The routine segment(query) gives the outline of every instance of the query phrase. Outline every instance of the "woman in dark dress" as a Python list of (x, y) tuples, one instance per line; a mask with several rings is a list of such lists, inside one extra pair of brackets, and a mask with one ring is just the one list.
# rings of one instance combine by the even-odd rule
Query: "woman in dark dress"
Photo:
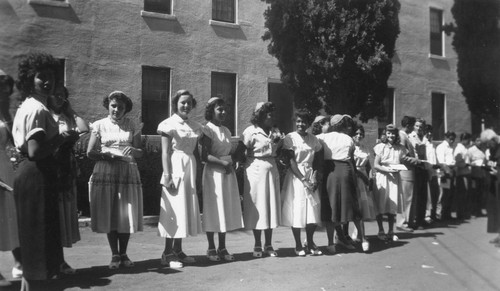
[(17, 86), (25, 99), (18, 110), (14, 119), (13, 128), (13, 136), (16, 147), (24, 158), (21, 162), (15, 174), (14, 189), (18, 213), (19, 227), (19, 236), (22, 255), (23, 276), (26, 282), (32, 284), (34, 280), (46, 280), (58, 275), (62, 263), (64, 263), (60, 236), (58, 209), (58, 195), (57, 164), (54, 159), (54, 150), (68, 142), (74, 142), (79, 136), (75, 131), (67, 131), (60, 134), (58, 126), (47, 107), (47, 99), (53, 94), (56, 82), (56, 72), (58, 65), (58, 61), (50, 55), (41, 53), (32, 53), (22, 58), (19, 63), (18, 80)]

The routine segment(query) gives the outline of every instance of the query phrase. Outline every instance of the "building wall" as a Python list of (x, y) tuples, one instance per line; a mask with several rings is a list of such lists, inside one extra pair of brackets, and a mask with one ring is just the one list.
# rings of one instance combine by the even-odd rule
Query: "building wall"
[[(202, 123), (204, 103), (210, 96), (210, 81), (211, 71), (237, 73), (237, 135), (249, 124), (250, 116), (256, 102), (268, 100), (268, 81), (279, 79), (280, 73), (276, 66), (276, 60), (267, 53), (267, 43), (262, 41), (265, 3), (261, 1), (238, 1), (237, 29), (211, 25), (211, 1), (188, 1), (174, 0), (173, 10), (174, 20), (141, 16), (142, 0), (67, 0), (69, 7), (56, 7), (44, 5), (29, 4), (27, 0), (0, 0), (0, 68), (12, 75), (16, 75), (17, 56), (34, 49), (50, 53), (57, 57), (66, 59), (66, 81), (73, 107), (91, 122), (107, 115), (101, 104), (102, 97), (114, 90), (123, 90), (134, 102), (134, 110), (129, 114), (139, 120), (141, 113), (141, 65), (167, 67), (171, 69), (171, 96), (180, 88), (189, 89), (200, 103), (193, 113), (193, 118)], [(401, 0), (400, 22), (401, 31), (396, 46), (397, 53), (393, 60), (393, 72), (389, 80), (389, 86), (395, 89), (395, 124), (400, 126), (399, 122), (404, 115), (411, 115), (431, 121), (431, 91), (446, 94), (447, 118), (447, 129), (458, 132), (471, 131), (471, 117), (457, 81), (456, 70), (457, 58), (451, 46), (451, 36), (444, 36), (445, 58), (429, 57), (429, 7), (442, 8), (444, 22), (452, 22), (451, 12), (452, 0), (417, 1)], [(378, 126), (375, 120), (367, 124), (367, 141), (374, 144)]]
[(267, 45), (262, 41), (265, 3), (261, 1), (238, 1), (238, 28), (231, 28), (208, 24), (212, 14), (211, 1), (174, 1), (173, 12), (175, 20), (141, 16), (144, 1), (134, 0), (68, 0), (70, 7), (57, 7), (45, 5), (29, 4), (27, 0), (0, 0), (0, 68), (16, 77), (17, 56), (32, 50), (44, 51), (66, 60), (66, 82), (73, 107), (88, 120), (93, 121), (105, 117), (107, 113), (101, 104), (104, 96), (115, 90), (122, 90), (134, 101), (134, 108), (130, 114), (139, 120), (141, 113), (141, 65), (167, 67), (171, 69), (171, 96), (179, 89), (187, 89), (193, 93), (200, 106), (193, 111), (193, 119), (203, 122), (204, 104), (210, 97), (210, 77), (212, 71), (237, 73), (237, 135), (247, 126), (256, 102), (268, 100), (267, 87), (268, 79), (278, 79), (280, 74), (275, 61), (267, 52)]

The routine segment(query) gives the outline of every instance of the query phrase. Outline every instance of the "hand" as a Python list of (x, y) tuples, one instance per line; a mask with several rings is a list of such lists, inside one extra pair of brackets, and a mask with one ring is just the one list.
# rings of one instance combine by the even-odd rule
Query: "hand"
[(101, 156), (102, 160), (108, 161), (112, 161), (116, 159), (116, 156), (108, 152), (103, 152), (105, 153), (101, 153)]
[(171, 174), (164, 174), (164, 180), (162, 186), (166, 187), (166, 188), (171, 190), (175, 190), (175, 185), (172, 178)]
[(135, 148), (130, 146), (128, 146), (124, 148), (122, 152), (123, 152), (123, 155), (128, 156), (133, 156), (134, 151), (135, 153)]

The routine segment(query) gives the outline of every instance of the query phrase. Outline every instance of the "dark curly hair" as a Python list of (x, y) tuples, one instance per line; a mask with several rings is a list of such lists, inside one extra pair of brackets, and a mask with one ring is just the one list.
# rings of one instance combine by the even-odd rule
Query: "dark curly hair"
[(398, 128), (394, 126), (394, 128), (390, 129), (386, 129), (385, 131), (387, 136), (387, 132), (393, 132), (395, 136), (394, 140), (394, 144), (400, 144), (401, 141), (399, 133), (399, 129)]
[(214, 109), (218, 106), (220, 106), (225, 105), (225, 101), (221, 98), (208, 104), (207, 105), (205, 109), (205, 118), (207, 121), (211, 121), (213, 119), (214, 113)]
[(300, 118), (309, 126), (310, 126), (314, 119), (314, 115), (307, 109), (298, 109), (295, 114), (295, 118)]
[[(59, 61), (50, 54), (42, 53), (32, 53), (22, 56), (19, 62), (18, 67), (18, 78), (16, 86), (21, 93), (22, 100), (28, 97), (32, 92), (34, 88), (34, 78), (37, 73), (47, 69), (52, 70), (57, 77), (57, 71), (59, 68)], [(59, 80), (55, 80), (56, 84)]]
[(172, 99), (171, 101), (172, 111), (177, 114), (178, 110), (177, 104), (180, 97), (184, 95), (188, 95), (191, 97), (192, 101), (192, 108), (195, 108), (197, 104), (196, 100), (192, 94), (187, 90), (181, 89), (182, 90), (178, 90), (173, 98)]
[(363, 126), (364, 125), (362, 125), (358, 123), (355, 126), (354, 132), (355, 134), (358, 130), (360, 131), (363, 138), (365, 137), (365, 130)]
[(252, 124), (257, 126), (263, 122), (267, 116), (267, 114), (275, 111), (275, 105), (271, 102), (265, 102), (259, 109), (254, 111), (253, 113), (250, 121)]
[(125, 105), (125, 113), (127, 113), (131, 111), (133, 106), (131, 99), (122, 92), (118, 91), (114, 91), (108, 95), (103, 98), (103, 103), (102, 103), (104, 108), (109, 109), (109, 103), (113, 100), (124, 103)]

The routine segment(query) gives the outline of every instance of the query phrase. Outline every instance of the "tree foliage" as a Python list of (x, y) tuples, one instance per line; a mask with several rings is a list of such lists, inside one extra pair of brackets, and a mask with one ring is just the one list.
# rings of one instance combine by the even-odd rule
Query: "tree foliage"
[(488, 119), (491, 118), (498, 120), (500, 113), (500, 19), (500, 1), (496, 0), (455, 0), (454, 4), (451, 11), (455, 20), (456, 27), (453, 27), (453, 40), (452, 44), (458, 56), (457, 70), (458, 78), (458, 82), (462, 88), (462, 93), (465, 97), (469, 108), (471, 112), (477, 115)]
[(262, 39), (270, 41), (268, 48), (269, 53), (278, 59), (278, 65), (283, 83), (293, 92), (296, 108), (304, 107), (316, 112), (323, 108), (329, 113), (343, 113), (354, 115), (361, 113), (361, 119), (365, 120), (383, 114), (382, 103), (387, 87), (387, 81), (392, 71), (391, 59), (394, 55), (396, 39), (399, 33), (399, 23), (398, 18), (400, 3), (396, 0), (265, 0), (269, 5), (264, 15), (266, 31)]

